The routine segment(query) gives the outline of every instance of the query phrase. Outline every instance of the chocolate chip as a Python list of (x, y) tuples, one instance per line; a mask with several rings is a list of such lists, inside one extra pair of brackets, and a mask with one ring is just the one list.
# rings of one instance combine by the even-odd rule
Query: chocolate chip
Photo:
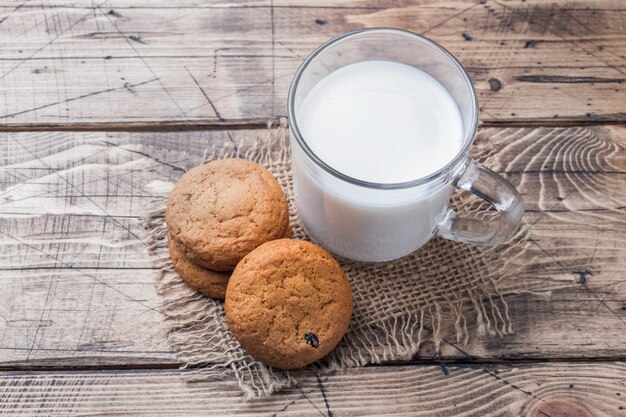
[(311, 345), (312, 347), (317, 348), (319, 347), (319, 342), (318, 338), (315, 334), (310, 331), (304, 335), (304, 339), (306, 343)]

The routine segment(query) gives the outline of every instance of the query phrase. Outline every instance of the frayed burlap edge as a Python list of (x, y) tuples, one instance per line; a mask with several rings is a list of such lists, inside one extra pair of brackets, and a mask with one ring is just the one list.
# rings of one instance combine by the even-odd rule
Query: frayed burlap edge
[[(512, 332), (512, 325), (504, 295), (498, 288), (499, 282), (519, 274), (524, 265), (520, 261), (528, 246), (525, 233), (519, 233), (510, 243), (493, 248), (475, 247), (435, 238), (414, 254), (393, 262), (374, 264), (366, 264), (339, 259), (352, 285), (354, 300), (354, 314), (349, 330), (342, 341), (330, 355), (312, 366), (324, 371), (394, 360), (407, 360), (413, 357), (426, 337), (434, 342), (437, 349), (444, 333), (452, 333), (457, 342), (467, 343), (470, 337), (468, 326), (471, 318), (479, 335), (502, 336)], [(156, 284), (157, 292), (163, 299), (162, 312), (165, 316), (168, 341), (186, 370), (185, 377), (191, 380), (228, 376), (236, 378), (245, 398), (264, 396), (295, 384), (299, 372), (273, 369), (248, 356), (230, 332), (224, 319), (223, 302), (205, 297), (187, 287), (173, 269), (167, 250), (167, 232), (164, 218), (165, 201), (160, 201), (156, 210), (144, 221), (152, 254), (159, 271)], [(259, 137), (252, 145), (228, 143), (219, 148), (208, 149), (203, 157), (205, 161), (230, 157), (239, 157), (253, 160), (270, 170), (282, 185), (287, 195), (294, 238), (308, 239), (296, 215), (292, 191), (291, 162), (286, 120), (277, 125), (269, 125), (266, 137)], [(461, 211), (475, 209), (475, 204), (465, 204), (462, 196), (454, 199)], [(490, 150), (486, 147), (479, 151), (478, 160), (489, 156)]]

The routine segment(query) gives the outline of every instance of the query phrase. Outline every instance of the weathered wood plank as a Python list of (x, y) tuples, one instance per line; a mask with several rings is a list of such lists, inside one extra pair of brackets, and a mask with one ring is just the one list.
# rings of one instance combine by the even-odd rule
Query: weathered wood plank
[[(146, 133), (60, 132), (34, 133), (4, 133), (0, 145), (0, 366), (9, 367), (116, 365), (151, 366), (158, 364), (174, 365), (174, 357), (163, 337), (163, 324), (153, 283), (154, 273), (138, 221), (151, 210), (150, 200), (165, 196), (184, 169), (198, 165), (207, 146), (254, 139), (262, 130), (239, 130), (233, 131)], [(499, 283), (508, 292), (536, 291), (541, 295), (522, 294), (506, 298), (516, 333), (501, 339), (473, 337), (469, 346), (460, 346), (446, 335), (441, 360), (483, 361), (602, 358), (623, 359), (625, 339), (623, 297), (626, 292), (622, 271), (626, 270), (626, 195), (622, 185), (626, 176), (626, 127), (590, 127), (586, 128), (482, 129), (477, 146), (491, 151), (486, 164), (510, 179), (522, 192), (528, 211), (524, 221), (532, 239), (532, 249), (525, 256), (529, 266), (514, 278)], [(421, 358), (429, 358), (426, 347)], [(542, 295), (554, 291), (548, 300)]]
[(297, 387), (267, 398), (246, 403), (242, 401), (236, 384), (232, 380), (218, 378), (185, 385), (176, 371), (115, 371), (59, 373), (0, 373), (0, 413), (23, 416), (39, 414), (54, 415), (216, 415), (331, 416), (398, 415), (425, 416), (468, 416), (487, 415), (510, 416), (624, 416), (626, 406), (626, 365), (622, 363), (599, 363), (595, 364), (543, 364), (520, 366), (456, 366), (380, 367), (343, 370), (329, 375), (306, 374), (299, 379)]
[[(197, 164), (207, 141), (196, 140), (196, 154), (192, 145), (184, 152), (167, 150), (181, 147), (176, 141), (192, 135), (163, 138), (158, 133), (153, 135), (156, 147), (152, 155), (143, 152), (144, 147), (134, 138), (108, 138), (105, 133), (89, 135), (58, 134), (12, 135), (4, 139), (2, 147), (1, 192), (0, 238), (2, 242), (0, 280), (5, 289), (0, 304), (0, 348), (4, 363), (34, 359), (48, 365), (50, 358), (66, 363), (65, 358), (73, 358), (78, 365), (83, 357), (91, 357), (85, 363), (104, 364), (138, 362), (143, 364), (172, 363), (174, 357), (164, 338), (159, 303), (154, 288), (155, 271), (145, 249), (139, 219), (149, 211), (149, 202), (167, 191), (167, 181), (183, 172), (181, 166)], [(168, 162), (158, 162), (159, 153), (168, 153)], [(213, 138), (226, 137), (226, 133), (213, 133)]]
[(70, 128), (164, 125), (185, 126), (251, 122), (286, 114), (286, 95), (291, 76), (304, 57), (323, 41), (345, 31), (374, 26), (399, 27), (428, 35), (452, 51), (466, 66), (475, 83), (483, 111), (482, 120), (489, 123), (534, 123), (602, 121), (613, 122), (626, 120), (626, 89), (622, 88), (626, 72), (626, 41), (623, 4), (617, 0), (548, 2), (500, 1), (475, 2), (470, 0), (375, 3), (356, 0), (338, 3), (330, 0), (307, 3), (292, 0), (258, 1), (231, 3), (187, 1), (175, 6), (155, 6), (149, 2), (111, 2), (59, 1), (44, 3), (5, 1), (0, 9), (0, 86), (5, 100), (0, 101), (0, 126), (6, 129), (48, 126)]

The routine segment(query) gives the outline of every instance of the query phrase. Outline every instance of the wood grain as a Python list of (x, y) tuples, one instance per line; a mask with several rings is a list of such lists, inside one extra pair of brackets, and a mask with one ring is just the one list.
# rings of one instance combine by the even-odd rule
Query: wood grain
[[(387, 0), (379, 3), (366, 0), (239, 0), (235, 2), (180, 0), (170, 4), (148, 0), (56, 0), (50, 1), (0, 0), (0, 92), (0, 220), (0, 415), (340, 415), (483, 416), (626, 416), (626, 331), (626, 282), (626, 126), (626, 9), (620, 0), (511, 0)], [(141, 220), (167, 192), (185, 170), (199, 163), (206, 147), (252, 140), (268, 120), (285, 115), (286, 93), (293, 73), (304, 57), (328, 38), (350, 30), (378, 26), (398, 27), (427, 35), (454, 53), (467, 68), (480, 98), (482, 126), (499, 126), (481, 130), (475, 148), (489, 166), (518, 187), (527, 208), (523, 229), (528, 232), (530, 249), (524, 254), (522, 270), (501, 282), (515, 333), (502, 338), (476, 335), (476, 323), (470, 322), (471, 342), (463, 346), (446, 333), (438, 355), (431, 341), (425, 341), (410, 363), (343, 370), (328, 374), (298, 371), (298, 386), (265, 399), (244, 403), (235, 381), (218, 375), (201, 382), (183, 383), (175, 355), (164, 339), (164, 325), (153, 283), (156, 271), (148, 255)]]
[(303, 58), (324, 41), (346, 31), (375, 26), (399, 27), (427, 35), (453, 52), (467, 68), (476, 86), (484, 123), (545, 123), (623, 122), (626, 118), (626, 91), (623, 87), (626, 71), (625, 9), (619, 0), (534, 2), (516, 1), (391, 1), (380, 4), (362, 0), (301, 2), (290, 0), (262, 0), (233, 3), (185, 1), (175, 6), (159, 6), (147, 1), (117, 2), (60, 1), (41, 3), (3, 0), (0, 4), (0, 89), (4, 92), (0, 105), (0, 126), (4, 129), (59, 129), (130, 128), (149, 129), (171, 125), (176, 128), (252, 123), (286, 114), (286, 94), (292, 75)]
[(196, 415), (216, 416), (220, 415), (325, 416), (405, 415), (416, 416), (468, 416), (487, 415), (510, 416), (573, 416), (580, 417), (625, 416), (626, 365), (622, 363), (601, 363), (597, 364), (552, 364), (517, 366), (445, 366), (381, 367), (342, 370), (330, 375), (307, 373), (299, 375), (297, 387), (271, 397), (243, 403), (235, 382), (216, 377), (206, 382), (184, 384), (176, 371), (120, 371), (61, 373), (0, 373), (0, 414), (23, 415)]
[[(205, 148), (230, 142), (251, 141), (263, 130), (238, 130), (233, 131), (138, 133), (70, 132), (4, 133), (0, 147), (0, 366), (6, 369), (57, 368), (71, 363), (76, 366), (175, 366), (174, 356), (164, 339), (158, 299), (153, 288), (155, 271), (148, 256), (139, 220), (151, 210), (152, 200), (163, 198), (183, 171), (200, 163)], [(498, 128), (482, 129), (475, 148), (488, 156), (484, 163), (512, 181), (523, 195), (527, 210), (524, 227), (531, 233), (531, 248), (525, 256), (527, 267), (499, 285), (507, 292), (521, 293), (507, 298), (516, 333), (501, 339), (491, 336), (473, 337), (469, 346), (463, 346), (447, 336), (440, 357), (431, 358), (426, 345), (419, 361), (536, 361), (541, 360), (624, 359), (625, 323), (623, 272), (626, 268), (624, 176), (626, 172), (626, 127), (588, 127), (584, 128)]]

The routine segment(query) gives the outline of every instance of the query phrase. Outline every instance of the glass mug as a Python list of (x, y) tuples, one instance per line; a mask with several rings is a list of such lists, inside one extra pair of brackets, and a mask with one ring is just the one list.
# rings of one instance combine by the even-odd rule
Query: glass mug
[[(296, 208), (305, 230), (314, 241), (337, 255), (358, 261), (371, 262), (392, 260), (414, 252), (434, 236), (462, 242), (483, 245), (495, 245), (509, 240), (519, 228), (524, 209), (520, 196), (512, 185), (492, 171), (471, 159), (469, 153), (478, 125), (479, 111), (475, 91), (469, 78), (462, 66), (448, 51), (432, 41), (417, 34), (397, 29), (377, 28), (356, 31), (341, 35), (322, 45), (305, 60), (295, 74), (289, 91), (288, 110)], [(298, 126), (299, 114), (303, 101), (314, 86), (329, 74), (347, 65), (366, 61), (389, 61), (410, 65), (427, 73), (445, 88), (458, 107), (462, 125), (462, 134), (460, 150), (449, 163), (426, 176), (401, 183), (374, 183), (353, 178), (331, 166), (312, 151)], [(494, 218), (464, 217), (449, 208), (448, 203), (454, 187), (468, 191), (488, 202), (499, 214)]]

